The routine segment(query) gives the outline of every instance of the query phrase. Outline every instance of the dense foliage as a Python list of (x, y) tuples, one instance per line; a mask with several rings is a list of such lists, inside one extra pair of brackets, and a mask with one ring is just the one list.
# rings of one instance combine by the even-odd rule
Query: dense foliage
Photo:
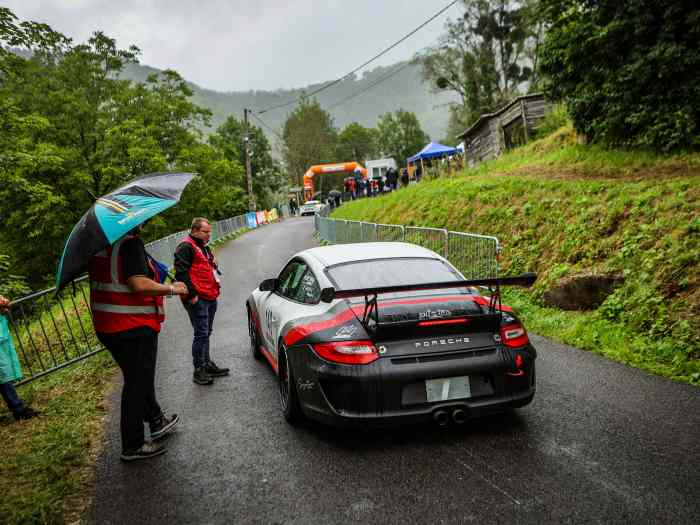
[[(248, 136), (250, 143), (251, 170), (254, 175), (253, 180), (253, 189), (256, 196), (258, 209), (267, 209), (273, 207), (277, 204), (277, 193), (284, 184), (280, 163), (276, 161), (272, 157), (270, 144), (262, 129), (249, 123)], [(209, 143), (222, 152), (227, 161), (240, 163), (245, 166), (245, 129), (243, 121), (237, 119), (233, 116), (229, 116), (209, 138)]]
[[(0, 257), (3, 267), (1, 278), (13, 283), (13, 295), (19, 293), (24, 278), (34, 288), (46, 284), (54, 270), (65, 240), (74, 224), (93, 202), (93, 196), (99, 196), (141, 174), (156, 171), (191, 171), (201, 174), (187, 189), (180, 205), (152, 220), (146, 230), (146, 236), (151, 238), (184, 229), (193, 215), (205, 215), (214, 221), (246, 211), (244, 170), (238, 156), (230, 154), (224, 129), (217, 134), (218, 139), (206, 144), (200, 129), (208, 125), (210, 112), (192, 102), (192, 91), (176, 72), (167, 70), (137, 83), (121, 79), (120, 74), (126, 65), (136, 62), (139, 52), (138, 48), (119, 49), (114, 40), (98, 31), (86, 43), (77, 44), (44, 24), (21, 22), (7, 8), (0, 8), (0, 217), (3, 226), (0, 232)], [(255, 135), (257, 156), (262, 170), (272, 170), (268, 144), (258, 129)], [(263, 187), (268, 178), (256, 186), (259, 201), (269, 200), (268, 191)]]
[(379, 150), (383, 152), (384, 156), (393, 158), (400, 164), (404, 164), (407, 158), (421, 150), (429, 141), (429, 137), (424, 133), (415, 114), (409, 111), (401, 109), (391, 113), (386, 113), (380, 117), (377, 127), (377, 138)]
[(311, 100), (303, 98), (290, 114), (284, 124), (282, 136), (284, 141), (284, 148), (283, 153), (287, 171), (293, 183), (299, 187), (303, 186), (303, 175), (311, 165), (336, 161), (335, 155), (337, 134), (331, 115), (321, 107), (317, 100)]
[(544, 23), (537, 16), (535, 0), (463, 0), (464, 12), (460, 18), (447, 21), (446, 31), (436, 46), (427, 49), (419, 58), (424, 78), (431, 83), (435, 91), (448, 91), (459, 95), (459, 102), (451, 103), (448, 135), (455, 136), (471, 125), (481, 114), (492, 111), (528, 87), (533, 88), (537, 85), (537, 65), (538, 47), (544, 31)]
[(576, 129), (591, 140), (610, 145), (633, 146), (665, 151), (700, 148), (700, 5), (692, 0), (668, 0), (664, 1), (632, 0), (622, 2), (614, 0), (541, 0), (542, 14), (552, 23), (545, 40), (541, 60), (542, 72), (548, 76), (547, 90), (551, 96), (565, 102)]
[(338, 134), (336, 152), (336, 159), (340, 161), (347, 161), (352, 160), (361, 162), (366, 159), (373, 159), (378, 155), (377, 132), (375, 128), (366, 128), (355, 121), (349, 124)]

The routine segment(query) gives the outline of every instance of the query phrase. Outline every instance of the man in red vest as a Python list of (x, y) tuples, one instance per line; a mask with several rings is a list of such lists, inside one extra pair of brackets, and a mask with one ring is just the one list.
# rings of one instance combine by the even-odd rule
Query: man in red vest
[(193, 380), (198, 385), (212, 385), (214, 377), (228, 376), (229, 368), (219, 368), (212, 360), (210, 356), (209, 340), (212, 332), (220, 289), (217, 265), (213, 254), (207, 245), (211, 236), (211, 225), (207, 219), (199, 217), (193, 219), (190, 234), (178, 245), (175, 254), (176, 279), (185, 283), (188, 289), (188, 296), (183, 301), (194, 330), (192, 353), (194, 369)]
[[(158, 441), (172, 431), (179, 421), (177, 414), (166, 416), (156, 400), (154, 383), (157, 353), (158, 335), (164, 319), (163, 296), (186, 295), (188, 290), (182, 282), (175, 282), (171, 285), (161, 284), (160, 271), (152, 258), (146, 252), (137, 228), (111, 246), (91, 257), (88, 266), (91, 290), (90, 295), (93, 323), (98, 338), (111, 354), (121, 369), (124, 379), (121, 404), (121, 418), (122, 460), (130, 461), (148, 458), (165, 452), (165, 448)], [(149, 423), (151, 440), (147, 442), (144, 435), (144, 422)]]

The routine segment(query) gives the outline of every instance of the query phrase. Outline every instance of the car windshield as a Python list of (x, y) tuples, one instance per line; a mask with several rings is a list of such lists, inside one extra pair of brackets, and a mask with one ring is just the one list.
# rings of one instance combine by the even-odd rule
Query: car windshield
[(391, 259), (383, 259), (360, 261), (337, 265), (327, 268), (327, 274), (339, 290), (371, 288), (419, 284), (430, 282), (449, 282), (463, 279), (455, 270), (441, 260), (424, 258), (393, 258)]

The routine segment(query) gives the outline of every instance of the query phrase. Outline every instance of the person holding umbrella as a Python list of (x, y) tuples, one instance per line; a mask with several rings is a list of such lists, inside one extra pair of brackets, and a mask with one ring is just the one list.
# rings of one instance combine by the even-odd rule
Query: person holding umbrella
[[(164, 284), (165, 267), (147, 254), (139, 232), (142, 223), (178, 202), (185, 187), (195, 175), (190, 173), (156, 173), (137, 178), (106, 196), (99, 198), (75, 226), (66, 243), (57, 274), (57, 293), (87, 268), (90, 281), (90, 301), (93, 324), (98, 338), (114, 358), (121, 370), (124, 378), (121, 402), (121, 419), (122, 461), (131, 461), (153, 457), (166, 451), (159, 441), (175, 428), (180, 419), (177, 415), (165, 416), (157, 401), (154, 386), (159, 331), (164, 320), (163, 296), (188, 295), (185, 283)], [(144, 422), (149, 423), (151, 442), (145, 439)]]

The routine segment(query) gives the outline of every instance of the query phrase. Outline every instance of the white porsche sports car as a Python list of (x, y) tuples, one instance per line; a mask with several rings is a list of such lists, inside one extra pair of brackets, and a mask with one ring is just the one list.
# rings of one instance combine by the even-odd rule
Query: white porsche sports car
[[(523, 326), (511, 309), (500, 304), (500, 285), (530, 286), (537, 277), (533, 274), (494, 279), (466, 280), (446, 259), (425, 248), (406, 243), (376, 242), (315, 247), (295, 254), (276, 277), (264, 280), (246, 301), (252, 355), (266, 359), (278, 376), (282, 414), (292, 423), (306, 417), (335, 425), (389, 424), (433, 420), (441, 425), (462, 423), (471, 418), (529, 404), (535, 393), (535, 351)], [(489, 297), (480, 294), (477, 287), (490, 287)]]

